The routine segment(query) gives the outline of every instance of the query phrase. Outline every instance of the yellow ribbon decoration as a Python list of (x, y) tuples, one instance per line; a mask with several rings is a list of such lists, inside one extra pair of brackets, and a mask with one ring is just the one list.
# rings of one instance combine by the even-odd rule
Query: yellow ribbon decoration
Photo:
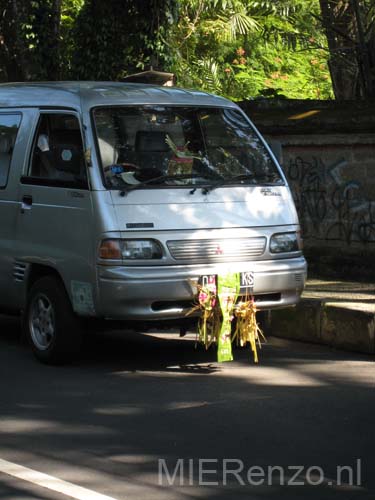
[(244, 301), (237, 303), (234, 313), (237, 322), (235, 331), (233, 336), (232, 341), (236, 340), (237, 344), (244, 346), (248, 341), (249, 343), (254, 356), (254, 362), (258, 364), (257, 344), (261, 349), (261, 340), (266, 341), (265, 337), (256, 320), (256, 306), (254, 300), (250, 298)]

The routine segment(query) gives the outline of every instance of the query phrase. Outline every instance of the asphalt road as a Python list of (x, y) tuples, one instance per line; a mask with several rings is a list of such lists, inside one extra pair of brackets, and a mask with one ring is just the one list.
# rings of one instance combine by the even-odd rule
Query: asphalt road
[[(194, 336), (179, 339), (177, 334), (152, 332), (147, 334), (115, 333), (91, 336), (80, 361), (69, 367), (48, 367), (37, 363), (19, 339), (18, 321), (0, 316), (0, 500), (64, 500), (81, 496), (84, 500), (102, 500), (106, 497), (117, 500), (180, 500), (191, 499), (216, 500), (320, 499), (375, 499), (375, 437), (374, 426), (375, 404), (375, 373), (374, 358), (363, 355), (333, 351), (327, 348), (272, 339), (260, 352), (260, 365), (254, 365), (248, 350), (236, 349), (234, 362), (217, 365), (214, 351), (194, 350)], [(61, 480), (72, 489), (57, 493)], [(20, 471), (26, 475), (21, 480), (17, 475)]]

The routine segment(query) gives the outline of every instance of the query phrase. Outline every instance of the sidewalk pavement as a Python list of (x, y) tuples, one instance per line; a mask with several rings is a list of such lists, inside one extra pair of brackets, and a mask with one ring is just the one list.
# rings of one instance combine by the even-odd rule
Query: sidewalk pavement
[(272, 311), (271, 332), (273, 336), (328, 345), (340, 349), (375, 354), (375, 283), (369, 283), (320, 279), (309, 279), (300, 303), (294, 308)]

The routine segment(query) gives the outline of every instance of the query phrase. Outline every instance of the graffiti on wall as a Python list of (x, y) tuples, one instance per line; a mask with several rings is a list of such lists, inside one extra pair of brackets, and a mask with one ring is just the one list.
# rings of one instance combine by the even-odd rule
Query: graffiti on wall
[(342, 241), (349, 245), (354, 242), (367, 243), (375, 243), (375, 201), (370, 200), (364, 192), (361, 182), (353, 175), (351, 180), (348, 174), (351, 167), (345, 157), (339, 157), (330, 164), (317, 155), (308, 157), (296, 156), (290, 158), (285, 172), (291, 187), (305, 238)]

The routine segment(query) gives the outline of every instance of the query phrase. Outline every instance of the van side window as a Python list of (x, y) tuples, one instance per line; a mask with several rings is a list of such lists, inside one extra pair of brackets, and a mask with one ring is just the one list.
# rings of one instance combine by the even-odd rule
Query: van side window
[(17, 113), (18, 114), (0, 114), (0, 188), (4, 188), (7, 184), (11, 160), (14, 146), (21, 119), (21, 115)]
[(58, 113), (41, 114), (34, 142), (34, 146), (29, 174), (28, 175), (34, 179), (38, 179), (43, 180), (42, 185), (48, 185), (87, 188), (87, 180), (86, 167), (81, 132), (78, 120), (76, 116), (65, 113), (58, 114)]

